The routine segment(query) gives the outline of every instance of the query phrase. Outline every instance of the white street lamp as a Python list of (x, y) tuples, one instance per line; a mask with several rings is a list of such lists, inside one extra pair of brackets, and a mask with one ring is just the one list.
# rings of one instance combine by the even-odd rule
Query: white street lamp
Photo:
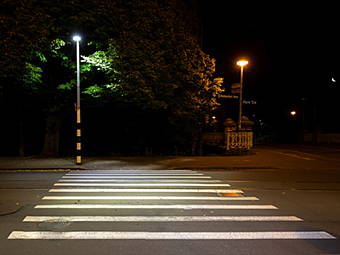
[(78, 35), (74, 35), (73, 38), (74, 41), (79, 42), (81, 39), (82, 38)]
[(79, 42), (82, 38), (78, 35), (73, 35), (73, 39), (76, 43), (76, 48), (77, 68), (77, 93), (76, 112), (76, 130), (77, 128), (76, 135), (76, 152), (77, 150), (76, 157), (76, 164), (79, 165), (82, 163), (81, 154), (81, 123), (80, 104), (80, 59), (79, 46)]

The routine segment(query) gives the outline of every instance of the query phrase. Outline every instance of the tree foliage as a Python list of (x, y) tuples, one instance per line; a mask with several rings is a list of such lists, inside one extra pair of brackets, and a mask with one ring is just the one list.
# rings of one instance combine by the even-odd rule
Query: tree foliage
[[(222, 78), (214, 78), (215, 61), (202, 51), (196, 38), (186, 20), (185, 13), (181, 12), (181, 1), (170, 0), (166, 1), (148, 0), (141, 1), (123, 0), (76, 0), (72, 1), (24, 0), (4, 0), (7, 13), (2, 13), (0, 20), (5, 32), (1, 38), (1, 52), (4, 56), (1, 63), (2, 77), (22, 85), (28, 94), (43, 98), (44, 107), (50, 111), (62, 111), (63, 107), (72, 104), (75, 91), (75, 62), (74, 45), (71, 41), (71, 34), (78, 30), (83, 34), (84, 39), (81, 43), (81, 73), (82, 99), (85, 103), (98, 105), (115, 102), (115, 105), (132, 105), (146, 112), (163, 112), (178, 136), (186, 136), (195, 129), (199, 131), (203, 124), (202, 117), (218, 105), (216, 98), (221, 91)], [(190, 144), (191, 136), (185, 141)]]

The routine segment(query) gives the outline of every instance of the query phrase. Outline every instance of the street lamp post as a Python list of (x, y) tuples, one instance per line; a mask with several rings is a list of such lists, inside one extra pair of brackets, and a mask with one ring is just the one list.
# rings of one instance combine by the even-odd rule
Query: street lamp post
[(292, 110), (290, 113), (291, 116), (293, 117), (298, 113), (294, 110)]
[(82, 163), (81, 152), (81, 123), (80, 104), (80, 59), (79, 46), (79, 42), (82, 38), (78, 35), (74, 35), (76, 36), (73, 36), (73, 39), (76, 43), (76, 48), (77, 68), (77, 92), (76, 111), (76, 161), (75, 161), (78, 166)]
[(240, 88), (239, 105), (238, 128), (239, 132), (241, 129), (241, 123), (242, 115), (243, 97), (243, 69), (248, 63), (248, 61), (246, 60), (239, 60), (238, 62), (237, 60), (237, 65), (240, 66), (241, 70), (240, 71)]

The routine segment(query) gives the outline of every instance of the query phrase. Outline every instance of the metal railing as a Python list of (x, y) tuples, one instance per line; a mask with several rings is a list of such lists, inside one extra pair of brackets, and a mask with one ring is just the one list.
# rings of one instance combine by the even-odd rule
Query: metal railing
[(225, 134), (225, 146), (227, 151), (232, 150), (250, 150), (253, 146), (253, 132), (251, 131), (226, 131)]

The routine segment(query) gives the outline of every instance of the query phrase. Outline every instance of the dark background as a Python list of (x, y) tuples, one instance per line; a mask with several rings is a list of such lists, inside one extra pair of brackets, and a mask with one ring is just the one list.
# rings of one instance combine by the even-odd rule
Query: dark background
[[(228, 86), (239, 81), (239, 69), (235, 64), (238, 58), (243, 57), (249, 59), (249, 65), (245, 68), (244, 89), (245, 99), (256, 99), (258, 105), (245, 107), (246, 114), (255, 121), (261, 121), (268, 124), (280, 134), (277, 140), (281, 142), (289, 142), (287, 128), (292, 125), (292, 119), (289, 113), (293, 108), (298, 113), (294, 121), (298, 118), (304, 118), (303, 128), (307, 131), (317, 128), (323, 132), (340, 132), (340, 124), (338, 116), (340, 90), (338, 85), (339, 71), (338, 59), (339, 55), (339, 42), (336, 5), (326, 1), (318, 2), (295, 3), (276, 1), (271, 4), (266, 3), (239, 1), (220, 1), (201, 1), (201, 15), (203, 23), (202, 41), (204, 50), (217, 60), (217, 74), (225, 78), (224, 85), (228, 93)], [(228, 107), (222, 115), (234, 115), (230, 112), (235, 111), (233, 104), (222, 102), (223, 106)], [(332, 77), (338, 82), (331, 82)]]
[[(187, 0), (187, 7), (199, 16), (193, 19), (197, 26), (199, 37), (203, 50), (216, 59), (216, 77), (223, 77), (225, 94), (230, 94), (230, 85), (239, 81), (240, 71), (235, 62), (240, 58), (247, 58), (250, 64), (245, 67), (244, 88), (244, 100), (255, 100), (257, 105), (244, 105), (244, 114), (255, 122), (255, 136), (260, 137), (269, 136), (269, 140), (261, 139), (255, 140), (267, 143), (295, 143), (300, 141), (298, 137), (302, 132), (340, 132), (340, 123), (338, 112), (340, 105), (339, 73), (340, 41), (337, 17), (337, 5), (326, 1), (314, 3), (310, 2), (306, 3), (274, 2), (272, 4), (256, 2), (215, 0)], [(140, 153), (143, 147), (142, 154), (164, 153), (162, 154), (174, 153), (181, 148), (172, 148), (168, 151), (169, 144), (163, 144), (164, 137), (173, 137), (175, 134), (168, 131), (164, 125), (167, 119), (165, 115), (155, 113), (142, 114), (135, 109), (117, 110), (112, 106), (111, 108), (83, 109), (83, 132), (84, 152), (99, 155), (115, 151), (124, 155)], [(39, 102), (32, 100), (29, 109), (19, 109), (20, 95), (10, 98), (5, 98), (0, 104), (1, 121), (0, 126), (1, 138), (0, 155), (17, 155), (21, 136), (25, 138), (25, 155), (39, 154), (42, 148), (44, 137), (44, 109), (39, 109)], [(74, 116), (69, 114), (65, 117), (67, 125), (63, 125), (60, 136), (61, 155), (70, 155), (74, 153), (75, 135)], [(216, 112), (217, 122), (217, 131), (222, 131), (225, 118), (230, 117), (237, 121), (238, 105), (237, 99), (220, 99), (221, 105)], [(289, 114), (292, 109), (298, 112), (294, 118)], [(127, 123), (121, 126), (116, 123)], [(19, 125), (25, 125), (22, 130)], [(20, 130), (26, 133), (20, 135)], [(18, 112), (24, 113), (19, 117)], [(337, 81), (332, 83), (332, 78)]]

